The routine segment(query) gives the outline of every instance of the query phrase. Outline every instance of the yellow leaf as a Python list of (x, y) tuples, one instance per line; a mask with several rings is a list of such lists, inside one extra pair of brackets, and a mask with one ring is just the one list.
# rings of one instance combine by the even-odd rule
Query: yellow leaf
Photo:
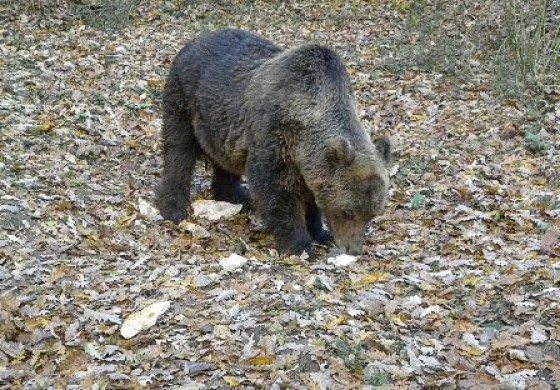
[(54, 267), (51, 272), (48, 279), (48, 282), (52, 284), (53, 283), (65, 275), (68, 266), (64, 264), (61, 264)]
[(253, 365), (258, 366), (268, 365), (272, 363), (273, 361), (272, 357), (266, 356), (255, 356), (257, 357), (253, 357), (247, 360), (247, 362)]
[(164, 84), (164, 80), (158, 79), (149, 79), (148, 78), (147, 83), (150, 88), (162, 88), (163, 84)]
[(136, 216), (134, 215), (124, 215), (119, 218), (118, 223), (119, 226), (126, 227), (132, 223), (136, 218)]
[(451, 329), (452, 331), (461, 332), (471, 331), (476, 328), (468, 321), (466, 320), (458, 320), (453, 323), (453, 325)]
[(327, 329), (333, 329), (337, 327), (339, 325), (345, 322), (347, 319), (346, 315), (342, 314), (339, 315), (339, 316), (331, 321), (327, 324)]
[(116, 331), (118, 328), (118, 326), (112, 326), (104, 324), (100, 324), (95, 327), (96, 332), (97, 332), (108, 335), (113, 335)]
[(470, 276), (466, 276), (463, 280), (463, 284), (467, 287), (475, 287), (478, 282), (480, 279), (478, 276), (474, 275), (468, 275)]
[(26, 328), (31, 329), (40, 328), (44, 328), (49, 325), (51, 321), (49, 318), (45, 317), (34, 317), (25, 321)]
[(141, 144), (140, 144), (139, 140), (135, 139), (126, 139), (125, 141), (125, 145), (126, 145), (133, 149), (137, 149)]
[(73, 297), (75, 297), (75, 299), (82, 300), (90, 300), (90, 295), (89, 295), (83, 291)]
[(411, 117), (412, 119), (420, 121), (421, 120), (425, 119), (425, 115), (422, 113), (415, 113), (411, 115)]
[(532, 251), (527, 253), (523, 256), (527, 259), (531, 260), (535, 259), (538, 253), (537, 251)]
[(239, 380), (232, 376), (225, 376), (223, 377), (226, 382), (229, 386), (238, 386), (241, 384)]
[(398, 315), (392, 315), (390, 318), (391, 322), (398, 326), (404, 326), (406, 325), (405, 322), (403, 322), (402, 318)]
[(22, 350), (18, 355), (14, 357), (14, 360), (17, 362), (23, 362), (26, 358), (26, 351), (24, 350)]
[(32, 351), (32, 355), (29, 361), (29, 363), (31, 366), (35, 366), (39, 360), (40, 357), (42, 353), (46, 352), (46, 350), (34, 349)]
[(45, 123), (32, 126), (32, 130), (40, 132), (48, 132), (52, 130), (53, 126), (54, 125), (50, 122), (45, 122)]
[(194, 277), (191, 275), (187, 275), (183, 280), (181, 283), (182, 286), (187, 287), (194, 287), (193, 284)]
[(357, 281), (353, 283), (353, 287), (362, 287), (376, 282), (381, 281), (387, 280), (390, 276), (390, 274), (383, 272), (376, 272), (368, 274), (367, 274)]
[(468, 354), (474, 356), (480, 356), (485, 352), (480, 348), (478, 348), (474, 346), (461, 346), (463, 347), (459, 348)]

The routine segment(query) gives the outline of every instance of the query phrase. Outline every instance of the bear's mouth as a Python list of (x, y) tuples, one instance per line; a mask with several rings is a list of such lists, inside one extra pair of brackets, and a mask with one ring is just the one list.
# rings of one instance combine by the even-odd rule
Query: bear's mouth
[(363, 253), (363, 246), (365, 239), (365, 234), (367, 223), (364, 223), (356, 218), (352, 219), (345, 218), (341, 215), (334, 218), (327, 218), (335, 243), (340, 250), (344, 251), (344, 253), (352, 255), (359, 255)]

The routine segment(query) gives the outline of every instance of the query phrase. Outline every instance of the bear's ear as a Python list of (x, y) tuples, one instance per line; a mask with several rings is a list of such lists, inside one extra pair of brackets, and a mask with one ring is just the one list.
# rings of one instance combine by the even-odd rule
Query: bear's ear
[(327, 142), (327, 147), (328, 149), (327, 154), (330, 161), (335, 162), (340, 162), (345, 163), (349, 165), (355, 160), (356, 153), (354, 148), (348, 139), (341, 137), (337, 137), (332, 139)]
[(387, 136), (381, 136), (372, 140), (376, 148), (383, 158), (386, 164), (390, 164), (393, 159), (393, 150), (392, 144), (390, 140)]

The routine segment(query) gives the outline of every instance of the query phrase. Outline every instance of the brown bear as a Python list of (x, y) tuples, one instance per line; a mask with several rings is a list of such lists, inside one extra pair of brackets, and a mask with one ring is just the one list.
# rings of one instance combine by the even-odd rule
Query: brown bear
[[(209, 160), (213, 167), (212, 190), (215, 198), (255, 208), (266, 229), (273, 234), (278, 250), (283, 253), (298, 254), (311, 251), (314, 241), (323, 243), (333, 238), (338, 247), (350, 254), (361, 254), (367, 223), (383, 211), (388, 195), (388, 166), (391, 154), (391, 142), (384, 136), (371, 141), (359, 120), (349, 77), (341, 58), (330, 48), (315, 44), (306, 44), (285, 51), (262, 37), (246, 31), (228, 29), (201, 35), (186, 44), (174, 60), (163, 94), (163, 126), (162, 130), (164, 169), (162, 181), (157, 192), (160, 211), (164, 218), (177, 223), (186, 217), (189, 207), (190, 185), (196, 161), (202, 158)], [(322, 214), (326, 217), (332, 236), (324, 228)], [(245, 175), (249, 190), (241, 183)]]

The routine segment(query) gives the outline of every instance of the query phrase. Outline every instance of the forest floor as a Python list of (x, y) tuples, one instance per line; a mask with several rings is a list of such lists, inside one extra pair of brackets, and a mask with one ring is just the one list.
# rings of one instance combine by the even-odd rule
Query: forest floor
[[(415, 65), (400, 37), (409, 18), (404, 2), (349, 1), (323, 2), (238, 1), (144, 2), (130, 13), (131, 21), (116, 31), (66, 16), (55, 9), (38, 11), (20, 5), (0, 26), (0, 389), (365, 389), (377, 387), (388, 389), (559, 389), (560, 377), (560, 88), (506, 98), (496, 88), (482, 51), (462, 58), (437, 52), (440, 42), (427, 40), (426, 52), (439, 56), (432, 70)], [(217, 222), (191, 217), (190, 221), (209, 231), (209, 237), (198, 237), (153, 215), (154, 191), (161, 173), (159, 107), (162, 87), (172, 59), (183, 44), (198, 33), (227, 26), (250, 29), (287, 48), (310, 40), (333, 46), (344, 58), (351, 76), (364, 125), (373, 134), (391, 135), (401, 155), (387, 209), (368, 229), (366, 254), (347, 267), (336, 267), (324, 255), (315, 260), (278, 256), (252, 213)], [(171, 302), (155, 325), (128, 340), (120, 336), (120, 327), (127, 316), (157, 302)], [(211, 199), (203, 165), (197, 172), (196, 199)], [(250, 259), (238, 269), (224, 269), (219, 262), (234, 253)], [(478, 6), (462, 16), (495, 15), (488, 9)], [(468, 42), (455, 41), (457, 53), (466, 53)]]

